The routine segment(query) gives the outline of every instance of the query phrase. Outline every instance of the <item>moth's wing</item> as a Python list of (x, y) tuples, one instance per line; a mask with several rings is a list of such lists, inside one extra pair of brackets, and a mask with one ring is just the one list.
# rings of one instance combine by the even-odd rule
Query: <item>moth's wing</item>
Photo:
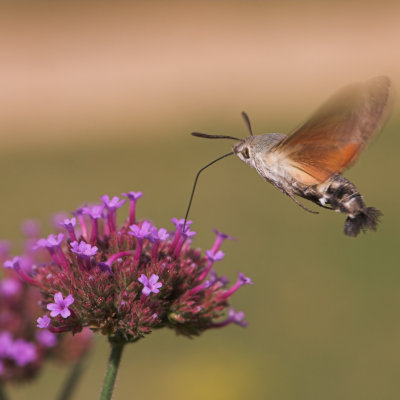
[(351, 85), (341, 90), (334, 95), (315, 112), (307, 122), (277, 145), (274, 151), (281, 159), (285, 159), (286, 166), (299, 181), (309, 185), (321, 183), (335, 173), (339, 173), (354, 162), (371, 136), (380, 130), (390, 112), (392, 100), (390, 78), (381, 75), (365, 82)]

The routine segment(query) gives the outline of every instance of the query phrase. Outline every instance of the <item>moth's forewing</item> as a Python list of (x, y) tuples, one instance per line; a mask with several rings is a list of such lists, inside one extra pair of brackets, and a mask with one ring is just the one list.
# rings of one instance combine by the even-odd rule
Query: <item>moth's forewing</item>
[(296, 170), (300, 180), (303, 179), (306, 185), (322, 183), (333, 174), (341, 172), (344, 168), (348, 167), (356, 160), (369, 138), (381, 128), (390, 112), (391, 106), (391, 84), (389, 78), (380, 75), (363, 83), (356, 84), (346, 87), (334, 95), (315, 112), (307, 122), (280, 143), (274, 150), (284, 157), (289, 168)]

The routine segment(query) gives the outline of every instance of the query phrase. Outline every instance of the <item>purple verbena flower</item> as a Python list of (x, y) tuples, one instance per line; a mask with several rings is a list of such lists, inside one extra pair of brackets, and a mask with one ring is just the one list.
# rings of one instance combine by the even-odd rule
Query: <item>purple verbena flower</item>
[(32, 265), (31, 260), (29, 256), (23, 257), (16, 256), (12, 260), (8, 260), (4, 262), (3, 266), (8, 269), (13, 270), (18, 273), (20, 278), (27, 283), (34, 285), (40, 286), (29, 274), (32, 269)]
[(12, 345), (11, 350), (11, 356), (15, 362), (18, 366), (22, 367), (36, 360), (38, 356), (37, 352), (36, 347), (34, 343), (28, 342), (23, 339), (16, 339)]
[(40, 239), (39, 240), (35, 242), (37, 243), (31, 248), (34, 250), (41, 248), (46, 248), (47, 246), (47, 239), (43, 238), (42, 238)]
[(136, 206), (137, 200), (143, 196), (142, 192), (138, 192), (130, 191), (131, 192), (123, 193), (122, 195), (128, 198), (130, 202), (129, 219), (129, 225), (135, 224), (136, 222)]
[(215, 253), (211, 250), (207, 250), (206, 253), (206, 254), (210, 261), (214, 262), (222, 260), (225, 255), (225, 253), (220, 250)]
[(195, 236), (196, 234), (196, 232), (194, 231), (190, 231), (189, 227), (187, 226), (186, 225), (185, 230), (182, 234), (183, 236), (187, 238), (191, 238)]
[(36, 338), (39, 343), (46, 348), (51, 348), (56, 346), (58, 342), (57, 335), (47, 330), (41, 330), (36, 333)]
[(47, 247), (57, 247), (60, 245), (64, 238), (64, 234), (62, 233), (57, 234), (59, 235), (50, 234), (47, 239)]
[(152, 234), (152, 224), (148, 221), (143, 221), (142, 225), (140, 226), (134, 224), (130, 226), (129, 225), (130, 232), (127, 232), (131, 235), (134, 236), (139, 239), (149, 238)]
[(228, 278), (225, 276), (218, 276), (217, 271), (213, 269), (211, 269), (210, 272), (210, 282), (213, 284), (217, 282), (224, 286), (228, 284), (229, 282)]
[(72, 228), (76, 226), (76, 219), (77, 218), (73, 217), (70, 219), (65, 219), (59, 224), (61, 225), (68, 229), (68, 228)]
[(48, 328), (50, 324), (51, 320), (50, 319), (47, 315), (42, 316), (44, 317), (39, 317), (37, 320), (37, 327), (40, 328), (45, 329), (43, 328)]
[(185, 223), (185, 219), (183, 218), (179, 219), (175, 218), (173, 218), (172, 217), (171, 222), (173, 222), (176, 227), (176, 229), (182, 230), (184, 225), (186, 226), (184, 227), (189, 227), (193, 222), (194, 221), (188, 220), (186, 221), (186, 225)]
[(4, 278), (0, 283), (0, 295), (6, 298), (8, 298), (13, 297), (17, 295), (21, 292), (21, 288), (22, 286), (21, 281), (14, 278)]
[(141, 225), (141, 226), (134, 224), (129, 226), (130, 232), (129, 230), (128, 234), (137, 238), (137, 243), (136, 250), (134, 256), (134, 262), (139, 262), (142, 253), (142, 249), (143, 241), (146, 238), (151, 239), (152, 237), (153, 228), (152, 224), (148, 221), (143, 221)]
[(8, 260), (3, 263), (4, 268), (14, 269), (18, 268), (16, 269), (20, 268), (20, 264), (21, 258), (18, 256), (14, 256), (12, 260)]
[(59, 235), (50, 234), (47, 238), (43, 238), (38, 240), (35, 247), (33, 248), (52, 248), (60, 246), (60, 245), (64, 238), (64, 234), (62, 233), (57, 234)]
[(90, 216), (93, 219), (98, 219), (103, 218), (104, 214), (104, 211), (105, 205), (103, 204), (99, 205), (93, 205), (90, 207), (88, 206), (83, 208), (83, 213)]
[(213, 263), (217, 261), (222, 260), (225, 255), (221, 250), (218, 250), (215, 254), (212, 249), (206, 251), (206, 255), (207, 255), (209, 261), (206, 267), (202, 273), (199, 278), (200, 281), (204, 280), (209, 273), (212, 267)]
[(88, 230), (84, 215), (84, 213), (85, 207), (79, 207), (79, 208), (75, 210), (72, 214), (77, 217), (81, 230), (82, 237), (86, 240), (88, 240)]
[(9, 357), (10, 353), (10, 349), (12, 348), (13, 341), (10, 332), (6, 331), (0, 331), (0, 358), (5, 358)]
[(241, 283), (242, 285), (246, 285), (248, 284), (253, 285), (253, 283), (249, 277), (247, 277), (242, 273), (238, 273), (238, 279)]
[(125, 200), (124, 199), (120, 200), (119, 197), (115, 196), (111, 199), (110, 198), (106, 193), (105, 195), (101, 197), (101, 199), (106, 208), (109, 209), (115, 210), (121, 207), (125, 202)]
[(218, 328), (226, 326), (232, 323), (243, 327), (245, 327), (249, 324), (245, 321), (244, 322), (245, 315), (243, 311), (241, 311), (235, 312), (234, 308), (230, 307), (228, 314), (228, 318), (225, 320), (214, 324), (213, 327)]
[(70, 219), (65, 219), (61, 222), (59, 224), (63, 226), (68, 232), (71, 240), (74, 241), (76, 241), (77, 240), (75, 232), (76, 220), (75, 216)]
[(59, 292), (54, 295), (54, 299), (55, 303), (53, 303), (47, 304), (47, 309), (51, 311), (50, 316), (54, 318), (55, 317), (59, 315), (64, 318), (68, 318), (71, 314), (71, 312), (68, 307), (74, 302), (74, 297), (70, 294), (64, 299), (62, 294), (63, 293)]
[(159, 288), (162, 287), (162, 283), (158, 282), (159, 276), (155, 274), (152, 274), (150, 278), (147, 278), (147, 276), (143, 274), (142, 274), (140, 278), (138, 278), (138, 281), (144, 285), (144, 289), (143, 287), (142, 292), (145, 296), (149, 296), (151, 292), (152, 293), (159, 293)]
[(123, 193), (122, 194), (123, 196), (128, 198), (128, 199), (132, 201), (136, 201), (140, 198), (143, 197), (143, 193), (139, 191), (140, 192), (129, 191), (131, 192)]
[[(106, 205), (103, 204), (99, 205), (94, 205), (90, 207), (83, 207), (83, 213), (90, 216), (92, 223), (92, 228), (91, 232), (90, 243), (95, 243), (98, 238), (98, 220), (105, 217), (104, 209)], [(107, 228), (113, 231), (116, 229), (114, 228), (115, 222), (115, 210), (108, 210), (108, 223)]]
[(125, 200), (120, 200), (118, 196), (114, 196), (111, 200), (108, 195), (103, 195), (101, 199), (107, 210), (107, 227), (108, 231), (112, 234), (116, 232), (116, 210), (122, 206), (125, 202)]
[(241, 286), (249, 284), (252, 285), (253, 283), (250, 278), (246, 277), (243, 273), (239, 273), (238, 271), (238, 278), (236, 283), (228, 290), (224, 293), (224, 297), (228, 298), (229, 297), (241, 287)]
[(229, 310), (229, 318), (231, 322), (241, 326), (244, 327), (245, 327), (249, 324), (245, 321), (244, 322), (245, 314), (243, 311), (237, 311), (236, 313), (232, 306)]
[(216, 235), (216, 237), (212, 250), (214, 253), (218, 251), (220, 247), (224, 240), (228, 239), (233, 240), (235, 240), (235, 238), (229, 235), (219, 231), (215, 229), (213, 229), (213, 231)]
[(157, 232), (157, 228), (155, 227), (153, 227), (151, 235), (152, 239), (157, 241), (164, 241), (168, 239), (169, 235), (167, 232), (168, 231), (164, 228), (160, 228)]
[(81, 256), (86, 257), (91, 257), (97, 254), (98, 250), (98, 248), (82, 241), (78, 243), (79, 242), (75, 241), (70, 243), (71, 247), (71, 251)]

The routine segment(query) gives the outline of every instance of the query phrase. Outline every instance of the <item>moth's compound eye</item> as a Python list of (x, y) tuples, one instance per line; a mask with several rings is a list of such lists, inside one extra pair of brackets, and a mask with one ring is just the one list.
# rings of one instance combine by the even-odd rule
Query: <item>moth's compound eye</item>
[(241, 152), (242, 156), (246, 159), (249, 159), (250, 157), (249, 151), (248, 147), (245, 147)]

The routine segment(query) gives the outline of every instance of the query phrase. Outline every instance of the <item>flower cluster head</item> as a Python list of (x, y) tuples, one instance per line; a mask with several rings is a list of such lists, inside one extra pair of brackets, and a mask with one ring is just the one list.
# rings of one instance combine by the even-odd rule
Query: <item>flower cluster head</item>
[[(127, 199), (105, 195), (101, 198), (101, 204), (83, 207), (73, 213), (76, 217), (65, 220), (58, 225), (66, 230), (36, 241), (34, 248), (36, 252), (46, 252), (48, 261), (29, 270), (24, 270), (19, 266), (18, 259), (10, 259), (6, 267), (14, 270), (25, 283), (36, 286), (42, 294), (42, 314), (37, 321), (38, 328), (45, 329), (51, 333), (71, 332), (76, 333), (86, 327), (104, 334), (113, 342), (134, 342), (157, 328), (168, 327), (183, 335), (190, 336), (197, 335), (208, 329), (221, 327), (233, 323), (245, 326), (243, 313), (236, 314), (229, 306), (230, 297), (242, 286), (253, 283), (241, 273), (233, 285), (229, 286), (226, 277), (219, 277), (213, 265), (225, 256), (220, 247), (223, 241), (230, 237), (217, 231), (214, 245), (206, 253), (191, 246), (195, 232), (190, 229), (192, 222), (181, 219), (171, 219), (176, 228), (169, 230), (156, 227), (151, 221), (136, 219), (136, 207), (138, 199), (142, 197), (142, 192), (129, 192), (122, 195)], [(129, 214), (121, 226), (117, 225), (117, 210), (129, 201)]]
[[(65, 335), (58, 335), (47, 329), (49, 325), (42, 322), (42, 326), (37, 326), (37, 320), (43, 312), (39, 305), (41, 301), (41, 294), (37, 287), (27, 284), (36, 269), (38, 260), (43, 261), (51, 259), (47, 256), (42, 258), (40, 254), (29, 249), (32, 245), (32, 238), (36, 236), (34, 243), (38, 242), (37, 234), (33, 220), (23, 225), (23, 232), (26, 236), (25, 253), (19, 257), (9, 257), (8, 250), (0, 252), (0, 261), (5, 268), (3, 276), (0, 280), (0, 382), (19, 381), (33, 378), (40, 371), (44, 361), (48, 359), (58, 360), (67, 360), (66, 354), (75, 354), (69, 361), (76, 361), (87, 349), (90, 343), (90, 330), (86, 330), (80, 334), (66, 340)], [(52, 248), (58, 245), (58, 238), (51, 236), (44, 247)], [(3, 241), (2, 249), (5, 249)]]

